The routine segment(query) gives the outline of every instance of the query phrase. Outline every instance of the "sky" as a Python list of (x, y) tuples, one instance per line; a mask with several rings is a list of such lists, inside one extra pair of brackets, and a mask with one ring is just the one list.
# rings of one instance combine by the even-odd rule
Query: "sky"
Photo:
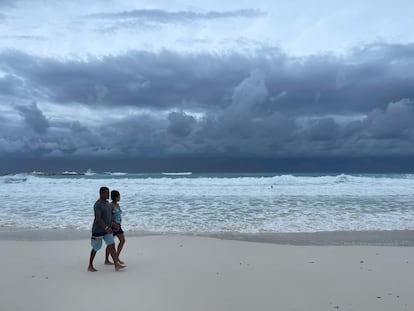
[(305, 170), (344, 169), (359, 159), (358, 168), (414, 170), (414, 60), (414, 2), (402, 0), (389, 1), (267, 0), (210, 1), (168, 0), (134, 1), (96, 0), (0, 0), (0, 172), (38, 170), (152, 170), (250, 170), (292, 169), (298, 165)]

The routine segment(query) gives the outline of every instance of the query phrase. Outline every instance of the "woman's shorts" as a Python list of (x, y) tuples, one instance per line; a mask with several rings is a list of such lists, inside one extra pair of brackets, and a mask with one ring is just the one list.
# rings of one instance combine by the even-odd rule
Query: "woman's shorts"
[(119, 228), (119, 229), (115, 231), (113, 228), (113, 236), (119, 235), (120, 234), (124, 234), (124, 231), (122, 229), (121, 224), (118, 224)]

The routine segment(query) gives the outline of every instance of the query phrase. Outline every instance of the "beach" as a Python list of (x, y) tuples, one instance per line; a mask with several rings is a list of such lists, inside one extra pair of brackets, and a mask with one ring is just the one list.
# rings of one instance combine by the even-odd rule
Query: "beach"
[(244, 236), (232, 239), (191, 235), (140, 235), (128, 236), (122, 259), (127, 263), (127, 269), (116, 273), (112, 267), (103, 265), (104, 251), (99, 251), (94, 262), (98, 272), (86, 272), (90, 249), (87, 232), (74, 235), (70, 232), (55, 234), (50, 232), (29, 236), (28, 232), (22, 235), (15, 231), (8, 234), (0, 233), (0, 243), (2, 250), (0, 311), (37, 310), (203, 310), (361, 310), (412, 310), (414, 306), (413, 288), (414, 254), (412, 231), (395, 232), (386, 240), (387, 232), (381, 232), (379, 240), (370, 241), (370, 233), (356, 235), (340, 245), (338, 236), (331, 242), (318, 238), (298, 241), (297, 237), (285, 238), (284, 243), (271, 242)]

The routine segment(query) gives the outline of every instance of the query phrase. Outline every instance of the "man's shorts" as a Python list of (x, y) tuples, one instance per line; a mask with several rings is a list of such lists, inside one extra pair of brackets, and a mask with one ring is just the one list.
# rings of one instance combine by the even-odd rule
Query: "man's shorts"
[(110, 234), (106, 234), (103, 236), (92, 236), (91, 239), (91, 244), (92, 248), (96, 251), (100, 250), (102, 246), (102, 240), (104, 240), (107, 246), (108, 245), (114, 244), (114, 238), (112, 233)]

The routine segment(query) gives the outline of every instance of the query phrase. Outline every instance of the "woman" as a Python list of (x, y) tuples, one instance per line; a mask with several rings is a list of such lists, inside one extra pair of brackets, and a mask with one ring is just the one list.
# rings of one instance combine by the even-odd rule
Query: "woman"
[[(110, 204), (112, 211), (113, 222), (115, 223), (113, 230), (113, 235), (118, 237), (119, 241), (119, 243), (116, 250), (117, 251), (118, 263), (120, 264), (124, 264), (124, 262), (119, 259), (120, 255), (121, 252), (125, 243), (125, 238), (124, 233), (121, 226), (122, 219), (121, 215), (122, 211), (118, 202), (120, 201), (120, 193), (116, 190), (112, 190), (111, 193), (111, 198), (112, 202)], [(110, 265), (114, 264), (113, 263), (109, 261), (109, 252), (108, 248), (106, 249), (105, 264)]]

